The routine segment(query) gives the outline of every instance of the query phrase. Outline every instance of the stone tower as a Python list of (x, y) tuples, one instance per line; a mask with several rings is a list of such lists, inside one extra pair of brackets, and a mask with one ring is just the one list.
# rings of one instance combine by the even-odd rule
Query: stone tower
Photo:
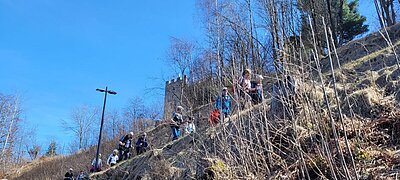
[(176, 106), (180, 105), (184, 107), (185, 107), (182, 103), (181, 105), (180, 97), (181, 99), (183, 85), (187, 84), (187, 78), (185, 74), (183, 77), (183, 80), (179, 75), (177, 79), (173, 79), (169, 81), (166, 81), (165, 89), (164, 104), (164, 119), (166, 119), (170, 118)]

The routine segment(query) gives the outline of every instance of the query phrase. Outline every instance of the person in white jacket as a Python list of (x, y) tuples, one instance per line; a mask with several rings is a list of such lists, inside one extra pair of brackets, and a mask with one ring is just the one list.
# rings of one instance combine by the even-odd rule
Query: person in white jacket
[(91, 173), (96, 172), (100, 172), (103, 164), (102, 163), (101, 154), (99, 154), (98, 164), (97, 165), (97, 169), (95, 169), (96, 158), (94, 158), (92, 162), (90, 171)]
[(107, 165), (112, 166), (113, 166), (117, 163), (118, 159), (118, 151), (116, 148), (111, 155), (109, 157), (107, 161)]
[(189, 116), (187, 121), (185, 123), (185, 128), (184, 126), (185, 130), (185, 134), (190, 134), (195, 132), (196, 131), (194, 123), (193, 117)]

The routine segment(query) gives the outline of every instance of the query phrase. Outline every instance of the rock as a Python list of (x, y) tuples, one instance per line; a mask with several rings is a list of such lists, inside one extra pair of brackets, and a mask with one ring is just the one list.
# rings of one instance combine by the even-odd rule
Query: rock
[(378, 84), (378, 87), (383, 88), (388, 82), (388, 75), (386, 74), (381, 75), (380, 78), (379, 76), (375, 82), (377, 86)]
[(369, 87), (373, 84), (372, 83), (370, 79), (364, 79), (364, 80), (360, 82), (357, 86), (357, 88), (362, 89)]
[[(373, 109), (378, 103), (379, 100), (383, 98), (379, 93), (377, 93), (375, 89), (371, 88), (367, 88), (360, 90), (356, 91), (349, 95), (349, 97), (350, 105), (354, 113), (358, 114), (359, 116), (364, 117), (371, 118), (375, 115), (371, 113)], [(350, 115), (350, 109), (348, 106), (346, 101), (342, 102), (343, 111), (346, 115)]]
[(196, 172), (196, 179), (208, 180), (219, 179), (229, 179), (229, 177), (227, 173), (228, 168), (226, 164), (222, 160), (215, 158), (203, 158), (198, 162), (198, 166)]
[(390, 75), (391, 80), (399, 80), (400, 78), (400, 70), (398, 69), (397, 69), (393, 71)]
[(388, 96), (394, 94), (396, 92), (396, 88), (397, 88), (394, 82), (392, 81), (388, 83), (385, 88), (385, 96)]
[(396, 93), (395, 98), (395, 99), (399, 104), (400, 102), (400, 93), (398, 93), (400, 92)]

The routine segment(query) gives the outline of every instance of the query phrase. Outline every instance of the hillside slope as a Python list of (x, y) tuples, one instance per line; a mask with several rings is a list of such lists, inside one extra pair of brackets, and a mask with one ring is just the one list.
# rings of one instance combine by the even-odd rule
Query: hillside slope
[[(161, 148), (152, 150), (140, 156), (134, 158), (112, 169), (92, 175), (92, 179), (254, 179), (266, 178), (277, 179), (296, 179), (300, 178), (317, 179), (348, 179), (352, 178), (365, 179), (391, 179), (396, 177), (400, 171), (400, 152), (397, 151), (400, 140), (400, 113), (397, 109), (400, 98), (399, 70), (396, 54), (400, 54), (400, 24), (388, 28), (388, 34), (392, 41), (389, 45), (384, 37), (385, 31), (373, 33), (361, 39), (353, 41), (337, 50), (341, 66), (339, 67), (334, 55), (333, 59), (336, 79), (334, 86), (328, 57), (321, 60), (321, 69), (325, 79), (325, 84), (321, 84), (320, 77), (314, 76), (303, 82), (298, 94), (299, 111), (294, 121), (268, 119), (269, 110), (269, 103), (251, 108), (244, 112), (231, 118), (224, 126), (210, 127), (192, 135), (184, 137)], [(311, 117), (312, 114), (318, 116), (317, 120)], [(336, 95), (340, 101), (339, 105), (335, 99)], [(316, 108), (315, 103), (321, 106)], [(327, 99), (323, 98), (325, 92)]]
[[(400, 71), (396, 54), (400, 54), (400, 23), (386, 29), (392, 42), (388, 45), (385, 31), (373, 33), (363, 38), (350, 42), (337, 50), (340, 66), (332, 53), (335, 76), (332, 74), (328, 56), (320, 61), (322, 76), (318, 76), (318, 69), (309, 64), (303, 63), (312, 70), (307, 77), (296, 76), (299, 82), (298, 91), (296, 95), (296, 107), (282, 107), (283, 112), (289, 111), (282, 119), (273, 118), (275, 114), (270, 111), (270, 99), (264, 103), (239, 112), (222, 125), (207, 127), (207, 117), (201, 118), (197, 133), (185, 136), (171, 143), (169, 124), (162, 124), (148, 131), (149, 140), (153, 147), (150, 151), (121, 163), (114, 167), (91, 175), (91, 179), (395, 179), (400, 171), (400, 153), (399, 149), (400, 137), (400, 113), (398, 106), (400, 99)], [(15, 179), (56, 179), (61, 177), (67, 167), (72, 166), (76, 169), (83, 168), (90, 160), (89, 155), (94, 154), (93, 150), (79, 154), (60, 158), (34, 166), (14, 177)], [(103, 152), (109, 152), (117, 142), (112, 142)], [(267, 96), (270, 98), (271, 84), (267, 84)], [(50, 167), (57, 167), (57, 171), (44, 172)], [(41, 178), (34, 177), (35, 172), (42, 172)], [(266, 81), (273, 82), (276, 76), (272, 75)], [(211, 107), (207, 105), (202, 111), (209, 112)], [(64, 159), (77, 164), (66, 164)], [(71, 161), (80, 158), (85, 160)]]

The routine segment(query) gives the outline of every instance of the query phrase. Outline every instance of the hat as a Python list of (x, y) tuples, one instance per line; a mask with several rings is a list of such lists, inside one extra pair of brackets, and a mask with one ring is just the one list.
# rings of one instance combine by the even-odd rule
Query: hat
[(181, 106), (177, 106), (177, 109), (183, 110), (185, 109)]
[(256, 78), (258, 80), (263, 80), (264, 79), (262, 75), (257, 75)]
[(130, 135), (133, 136), (135, 134), (132, 132), (130, 132)]
[(73, 171), (73, 169), (71, 168), (68, 170)]
[(147, 135), (146, 132), (143, 132), (142, 135), (145, 136)]
[(222, 90), (227, 90), (228, 88), (227, 87), (223, 87)]
[(116, 149), (113, 150), (114, 153), (118, 153), (118, 150)]
[(99, 157), (101, 157), (101, 153), (99, 153)]
[(243, 71), (243, 75), (247, 73), (251, 74), (251, 72), (252, 74), (251, 69), (246, 69)]

